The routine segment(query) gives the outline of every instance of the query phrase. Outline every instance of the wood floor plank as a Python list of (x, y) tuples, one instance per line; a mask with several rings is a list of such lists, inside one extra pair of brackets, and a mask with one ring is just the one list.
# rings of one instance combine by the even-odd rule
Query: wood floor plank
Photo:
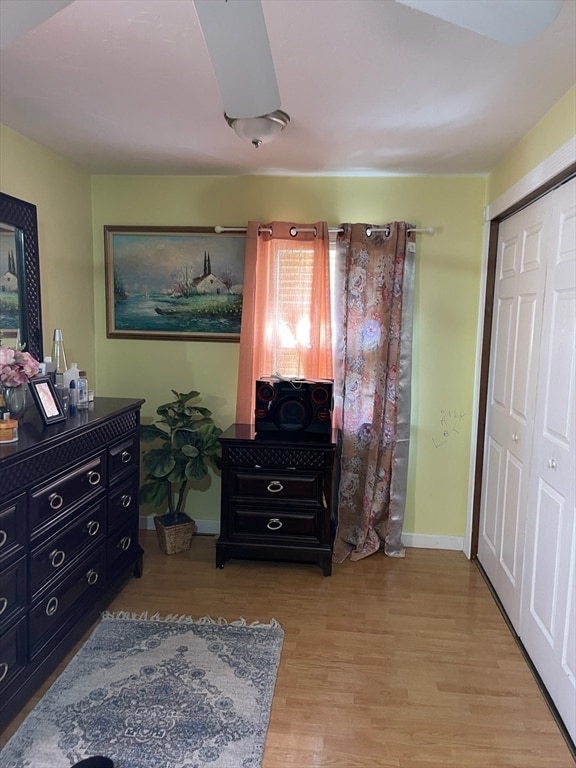
[[(233, 561), (216, 570), (213, 537), (195, 537), (190, 552), (167, 556), (159, 551), (154, 532), (143, 532), (144, 577), (131, 580), (110, 606), (111, 610), (218, 617), (267, 622), (274, 616), (283, 626), (285, 637), (262, 768), (534, 768), (571, 768), (575, 763), (533, 677), (475, 565), (458, 552), (409, 549), (405, 559), (391, 559), (378, 554), (359, 563), (335, 565), (332, 577), (324, 578), (316, 565)], [(14, 731), (33, 701), (0, 738), (0, 745)]]

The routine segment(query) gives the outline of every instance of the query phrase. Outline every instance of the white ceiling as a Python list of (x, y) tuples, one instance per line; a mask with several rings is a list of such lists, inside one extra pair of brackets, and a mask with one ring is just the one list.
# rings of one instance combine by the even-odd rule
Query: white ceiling
[[(522, 44), (504, 45), (390, 0), (262, 0), (283, 110), (291, 116), (290, 126), (273, 142), (257, 149), (241, 141), (225, 123), (221, 99), (192, 0), (76, 0), (2, 49), (0, 56), (0, 122), (62, 155), (88, 172), (119, 174), (266, 174), (301, 175), (486, 174), (576, 81), (576, 0), (566, 0), (555, 22), (536, 39)], [(30, 5), (41, 0), (17, 0)], [(15, 0), (0, 0), (1, 7)]]

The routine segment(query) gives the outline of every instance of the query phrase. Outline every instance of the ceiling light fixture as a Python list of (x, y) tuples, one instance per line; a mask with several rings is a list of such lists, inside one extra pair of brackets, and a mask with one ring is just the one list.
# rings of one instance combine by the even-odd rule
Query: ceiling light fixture
[(285, 112), (281, 110), (276, 110), (271, 113), (256, 117), (234, 118), (224, 114), (226, 121), (233, 129), (239, 137), (249, 142), (257, 148), (264, 144), (271, 142), (287, 126), (290, 121), (289, 115)]

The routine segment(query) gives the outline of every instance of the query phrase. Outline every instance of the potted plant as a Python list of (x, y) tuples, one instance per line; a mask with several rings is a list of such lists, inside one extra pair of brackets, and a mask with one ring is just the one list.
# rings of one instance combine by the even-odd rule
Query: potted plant
[(140, 490), (140, 501), (155, 506), (165, 506), (166, 512), (154, 518), (160, 546), (167, 555), (189, 549), (196, 524), (183, 510), (189, 481), (201, 480), (207, 476), (210, 467), (219, 470), (221, 448), (218, 438), (223, 431), (215, 425), (210, 410), (189, 402), (201, 396), (197, 390), (183, 393), (172, 390), (175, 399), (158, 407), (156, 411), (159, 417), (153, 425), (141, 425), (141, 441), (159, 441), (159, 446), (148, 449), (143, 456), (143, 464), (146, 474)]

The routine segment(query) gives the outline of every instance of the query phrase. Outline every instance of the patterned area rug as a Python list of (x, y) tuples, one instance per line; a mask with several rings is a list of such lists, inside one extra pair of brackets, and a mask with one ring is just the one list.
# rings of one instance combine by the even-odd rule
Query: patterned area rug
[(274, 619), (269, 625), (216, 621), (208, 617), (195, 621), (189, 617), (130, 616), (105, 614), (99, 625), (0, 753), (1, 768), (67, 768), (89, 755), (110, 756), (116, 768), (258, 768), (261, 763), (284, 632)]

